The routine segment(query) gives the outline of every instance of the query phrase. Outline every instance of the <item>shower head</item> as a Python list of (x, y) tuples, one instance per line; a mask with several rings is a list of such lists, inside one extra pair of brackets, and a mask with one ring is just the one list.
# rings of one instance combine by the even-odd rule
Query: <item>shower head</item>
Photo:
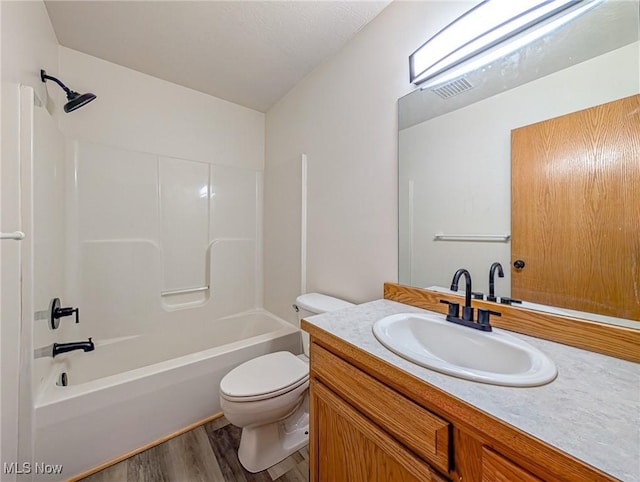
[(67, 113), (71, 112), (81, 107), (95, 99), (97, 97), (92, 93), (79, 94), (79, 93), (71, 90), (58, 79), (46, 74), (45, 70), (41, 70), (41, 78), (42, 82), (46, 82), (47, 80), (51, 80), (58, 84), (65, 92), (68, 100), (64, 107), (64, 111)]
[(71, 112), (81, 107), (95, 99), (97, 96), (91, 93), (80, 94), (76, 92), (70, 91), (67, 95), (68, 102), (64, 105), (64, 111), (67, 113)]

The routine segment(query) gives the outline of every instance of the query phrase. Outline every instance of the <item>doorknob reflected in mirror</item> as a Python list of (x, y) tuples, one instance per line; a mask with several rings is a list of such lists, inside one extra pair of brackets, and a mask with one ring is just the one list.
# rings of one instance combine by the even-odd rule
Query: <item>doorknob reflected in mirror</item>
[(514, 261), (513, 265), (515, 269), (520, 270), (524, 268), (525, 267), (525, 263), (523, 260), (517, 259), (519, 260)]

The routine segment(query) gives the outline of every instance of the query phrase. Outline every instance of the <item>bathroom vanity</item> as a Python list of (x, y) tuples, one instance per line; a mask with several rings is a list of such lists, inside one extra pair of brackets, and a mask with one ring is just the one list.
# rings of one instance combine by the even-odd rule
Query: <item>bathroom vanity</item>
[(372, 326), (378, 319), (398, 313), (425, 313), (421, 308), (385, 299), (303, 320), (302, 327), (311, 334), (310, 410), (311, 414), (310, 467), (312, 481), (474, 481), (640, 480), (638, 427), (640, 364), (524, 335), (516, 335), (550, 356), (557, 365), (558, 377), (547, 385), (530, 388), (496, 386), (455, 378), (416, 365), (386, 349), (373, 335)]

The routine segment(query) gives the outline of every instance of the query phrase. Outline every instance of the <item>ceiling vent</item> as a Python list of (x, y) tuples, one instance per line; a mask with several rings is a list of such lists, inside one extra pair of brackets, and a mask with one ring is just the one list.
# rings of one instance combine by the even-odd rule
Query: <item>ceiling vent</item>
[(448, 83), (436, 88), (430, 90), (435, 93), (442, 98), (445, 99), (449, 98), (467, 91), (473, 88), (474, 86), (464, 78), (461, 78)]

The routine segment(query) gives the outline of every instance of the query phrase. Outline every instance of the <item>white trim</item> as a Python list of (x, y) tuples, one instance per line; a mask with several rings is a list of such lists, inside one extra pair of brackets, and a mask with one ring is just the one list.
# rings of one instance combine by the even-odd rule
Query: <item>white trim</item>
[(302, 153), (301, 158), (301, 261), (301, 279), (300, 290), (301, 294), (307, 293), (307, 225), (308, 221), (307, 216), (308, 190), (308, 159), (306, 154)]

